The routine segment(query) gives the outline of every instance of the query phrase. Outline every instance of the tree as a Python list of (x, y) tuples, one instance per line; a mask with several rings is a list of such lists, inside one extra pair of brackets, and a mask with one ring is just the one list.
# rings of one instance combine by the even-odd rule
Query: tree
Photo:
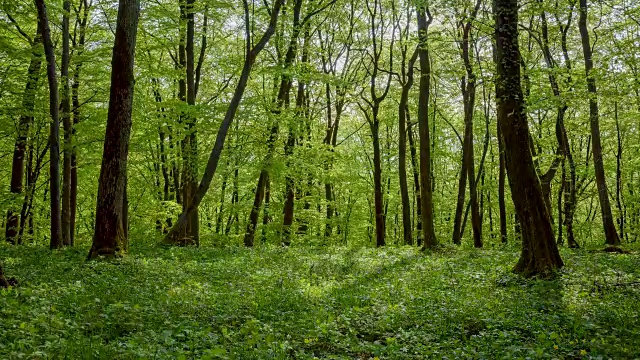
[(246, 55), (241, 74), (235, 90), (217, 134), (214, 146), (210, 154), (204, 173), (197, 190), (189, 207), (182, 212), (178, 219), (165, 238), (164, 242), (167, 242), (179, 233), (186, 224), (188, 218), (191, 212), (197, 208), (208, 190), (216, 170), (228, 131), (234, 118), (248, 82), (251, 71), (257, 57), (269, 40), (275, 31), (277, 21), (282, 5), (282, 1), (276, 1), (270, 11), (270, 20), (267, 28), (257, 43), (252, 48), (251, 43), (251, 28), (249, 4), (246, 0), (243, 3), (245, 19)]
[(72, 133), (71, 110), (71, 99), (69, 74), (70, 52), (70, 31), (69, 20), (71, 9), (70, 0), (64, 0), (63, 5), (62, 44), (61, 74), (62, 88), (62, 100), (61, 105), (64, 134), (62, 185), (61, 221), (62, 239), (62, 244), (66, 246), (72, 245), (70, 224), (71, 222), (71, 177)]
[(382, 88), (382, 93), (378, 94), (378, 87), (377, 82), (379, 75), (383, 70), (381, 60), (384, 44), (385, 33), (389, 30), (389, 24), (385, 23), (381, 1), (374, 0), (373, 4), (365, 2), (370, 24), (369, 35), (371, 39), (371, 49), (367, 51), (371, 62), (367, 68), (367, 75), (370, 80), (369, 91), (369, 97), (364, 96), (364, 88), (359, 97), (366, 103), (367, 107), (357, 103), (365, 117), (370, 129), (372, 139), (373, 151), (374, 204), (375, 208), (374, 212), (376, 233), (376, 246), (384, 246), (386, 242), (386, 221), (384, 212), (383, 199), (380, 139), (380, 105), (385, 99), (389, 93), (393, 69), (393, 48), (396, 30), (396, 24), (392, 23), (391, 28), (392, 36), (389, 47), (389, 70), (387, 70), (387, 78)]
[(505, 164), (517, 217), (521, 224), (522, 238), (522, 249), (519, 261), (514, 268), (514, 272), (529, 276), (539, 275), (546, 276), (563, 266), (555, 241), (547, 207), (544, 201), (541, 185), (536, 173), (531, 152), (530, 139), (520, 80), (520, 60), (518, 38), (518, 0), (495, 0), (494, 7), (497, 61), (496, 61), (498, 80), (496, 86), (498, 125), (505, 144)]
[(601, 214), (605, 237), (605, 244), (615, 246), (620, 244), (620, 239), (616, 230), (610, 204), (609, 193), (606, 182), (603, 159), (600, 131), (599, 119), (598, 94), (596, 86), (596, 81), (593, 72), (593, 52), (589, 32), (587, 26), (587, 17), (588, 13), (587, 4), (587, 0), (579, 0), (580, 11), (579, 22), (578, 22), (581, 38), (587, 81), (587, 85), (589, 96), (589, 115), (593, 157)]
[(432, 191), (432, 186), (428, 185), (432, 183), (429, 124), (429, 115), (428, 111), (431, 74), (429, 49), (428, 48), (428, 30), (432, 20), (431, 14), (425, 3), (421, 1), (417, 5), (417, 17), (419, 36), (419, 60), (421, 76), (420, 79), (418, 121), (419, 131), (419, 145), (420, 183), (421, 185), (420, 190), (423, 239), (423, 248), (434, 248), (437, 244), (434, 226)]
[(75, 142), (73, 138), (76, 133), (76, 126), (80, 123), (81, 113), (80, 93), (81, 73), (84, 61), (82, 59), (85, 50), (86, 32), (91, 4), (86, 0), (82, 0), (76, 12), (77, 17), (74, 35), (71, 40), (73, 45), (74, 55), (76, 57), (73, 75), (73, 82), (71, 86), (71, 97), (73, 118), (71, 128), (71, 144), (70, 155), (71, 171), (70, 176), (69, 223), (70, 244), (73, 246), (75, 242), (77, 206), (78, 186), (77, 161), (77, 150)]
[(483, 247), (482, 239), (480, 214), (475, 176), (473, 134), (473, 118), (475, 107), (476, 85), (476, 76), (473, 69), (470, 45), (474, 40), (471, 31), (482, 1), (478, 0), (468, 15), (466, 7), (458, 26), (462, 30), (460, 42), (461, 57), (464, 63), (465, 73), (461, 80), (461, 91), (463, 96), (464, 118), (465, 125), (462, 162), (460, 173), (458, 200), (454, 222), (453, 241), (456, 244), (460, 244), (462, 235), (461, 228), (461, 218), (465, 192), (465, 179), (468, 179), (472, 217), (472, 223), (474, 242), (474, 247)]
[[(42, 59), (41, 49), (42, 45), (40, 23), (38, 21), (38, 29), (35, 35), (31, 41), (31, 56), (27, 74), (27, 80), (23, 94), (23, 98), (22, 102), (23, 112), (20, 117), (14, 149), (12, 162), (11, 173), (10, 192), (18, 196), (22, 194), (25, 170), (25, 160), (29, 130), (34, 120), (33, 112), (35, 105), (35, 99), (37, 87), (39, 82)], [(20, 215), (12, 205), (7, 212), (7, 216), (5, 232), (5, 238), (7, 242), (14, 244), (21, 243), (22, 239), (18, 235), (22, 230), (20, 224)]]
[(62, 247), (61, 211), (60, 198), (60, 159), (59, 152), (60, 148), (59, 129), (58, 88), (58, 83), (56, 75), (56, 63), (53, 45), (47, 12), (44, 0), (35, 0), (36, 7), (38, 12), (39, 27), (41, 31), (47, 65), (47, 74), (50, 94), (49, 109), (51, 118), (49, 142), (50, 166), (50, 214), (51, 218), (50, 237), (50, 249), (56, 249)]
[(135, 50), (140, 8), (140, 0), (119, 0), (118, 14), (112, 58), (111, 86), (105, 140), (99, 182), (94, 234), (92, 246), (87, 259), (94, 259), (100, 256), (111, 258), (126, 252), (127, 246), (126, 230), (127, 226), (126, 214), (127, 210), (126, 192), (127, 176), (127, 164), (131, 126), (131, 121), (134, 85), (134, 70)]

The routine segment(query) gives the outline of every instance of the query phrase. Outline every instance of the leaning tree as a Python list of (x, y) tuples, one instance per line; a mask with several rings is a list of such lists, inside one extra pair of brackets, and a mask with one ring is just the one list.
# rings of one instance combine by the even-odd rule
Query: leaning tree
[(107, 119), (107, 124), (99, 183), (96, 211), (95, 230), (93, 242), (88, 258), (92, 259), (102, 255), (109, 258), (125, 251), (127, 246), (126, 233), (127, 221), (126, 180), (127, 162), (131, 129), (131, 121), (134, 85), (134, 60), (137, 30), (140, 8), (140, 0), (120, 0), (112, 59), (112, 65), (110, 98)]
[(496, 63), (498, 79), (496, 89), (498, 127), (504, 141), (506, 170), (517, 217), (521, 225), (522, 245), (521, 256), (513, 271), (525, 276), (548, 275), (563, 265), (554, 237), (549, 210), (545, 204), (541, 185), (534, 164), (530, 144), (530, 138), (520, 79), (520, 55), (518, 43), (518, 0), (495, 0), (494, 7), (497, 59)]

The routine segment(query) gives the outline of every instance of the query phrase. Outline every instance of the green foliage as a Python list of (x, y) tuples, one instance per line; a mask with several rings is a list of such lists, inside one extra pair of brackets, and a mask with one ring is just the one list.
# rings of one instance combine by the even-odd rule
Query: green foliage
[(332, 359), (489, 358), (493, 359), (636, 358), (640, 355), (640, 321), (636, 305), (640, 297), (638, 255), (616, 255), (582, 252), (563, 252), (566, 268), (555, 281), (524, 280), (509, 273), (517, 255), (510, 251), (461, 251), (446, 249), (425, 255), (410, 248), (366, 249), (342, 248), (265, 248), (253, 249), (133, 248), (132, 255), (118, 261), (82, 263), (85, 252), (74, 248), (52, 253), (42, 248), (3, 246), (5, 270), (20, 277), (21, 287), (0, 291), (0, 358), (195, 359), (327, 358)]

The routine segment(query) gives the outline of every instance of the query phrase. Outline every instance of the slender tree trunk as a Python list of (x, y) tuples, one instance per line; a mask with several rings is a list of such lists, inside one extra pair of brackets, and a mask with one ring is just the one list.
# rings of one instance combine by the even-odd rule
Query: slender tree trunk
[(220, 204), (216, 221), (215, 230), (216, 234), (220, 234), (222, 227), (224, 213), (225, 207), (224, 209), (225, 201), (225, 197), (228, 177), (228, 173), (225, 173), (223, 177), (223, 183), (222, 181), (220, 200)]
[(247, 247), (253, 247), (254, 245), (255, 232), (257, 226), (260, 209), (264, 196), (266, 184), (268, 180), (268, 171), (264, 168), (260, 173), (259, 180), (255, 192), (253, 205), (251, 209), (247, 226), (244, 239), (244, 245)]
[(505, 145), (505, 163), (517, 216), (521, 223), (522, 231), (522, 252), (514, 271), (525, 276), (546, 275), (563, 266), (555, 241), (548, 211), (545, 204), (540, 183), (536, 173), (531, 152), (528, 127), (520, 79), (520, 60), (518, 40), (518, 0), (495, 0), (494, 7), (497, 50), (497, 73), (498, 77), (496, 98), (497, 102), (498, 123)]
[(379, 131), (378, 109), (374, 108), (370, 124), (372, 136), (372, 140), (374, 153), (373, 160), (374, 170), (373, 168), (374, 182), (374, 200), (376, 232), (376, 246), (386, 246), (385, 234), (386, 235), (385, 223), (386, 221), (384, 211), (383, 199), (381, 157)]
[(96, 209), (95, 230), (92, 246), (87, 259), (94, 259), (100, 256), (112, 258), (126, 252), (128, 242), (126, 237), (128, 224), (126, 191), (127, 177), (127, 163), (131, 126), (131, 121), (134, 86), (134, 61), (137, 30), (140, 8), (140, 0), (120, 0), (119, 4), (114, 46), (113, 50), (110, 97), (102, 163), (100, 174)]
[(62, 101), (61, 105), (64, 134), (63, 163), (62, 190), (61, 219), (62, 240), (63, 246), (71, 246), (72, 242), (70, 233), (71, 211), (70, 205), (71, 199), (71, 163), (72, 131), (70, 86), (69, 71), (70, 43), (69, 17), (71, 9), (70, 0), (64, 0), (63, 7), (62, 42), (63, 47), (62, 51), (61, 68), (62, 94)]
[(506, 168), (505, 159), (505, 149), (504, 142), (500, 128), (499, 126), (497, 132), (499, 148), (499, 165), (498, 188), (499, 217), (500, 227), (500, 233), (501, 241), (504, 245), (508, 242), (507, 225), (507, 221), (505, 197)]
[(618, 115), (618, 105), (617, 100), (614, 104), (614, 115), (616, 124), (617, 142), (616, 165), (616, 201), (618, 213), (618, 217), (617, 220), (619, 228), (619, 238), (622, 239), (624, 238), (625, 222), (625, 216), (623, 207), (622, 202), (622, 193), (623, 189), (622, 180), (622, 159), (623, 153), (622, 138), (619, 120)]
[[(462, 78), (461, 87), (463, 98), (465, 127), (463, 149), (463, 160), (462, 165), (467, 170), (461, 172), (459, 185), (464, 188), (464, 177), (468, 179), (472, 217), (472, 227), (475, 247), (482, 247), (482, 240), (480, 214), (478, 205), (477, 184), (475, 177), (473, 134), (473, 118), (475, 107), (476, 85), (476, 77), (472, 65), (472, 61), (469, 47), (472, 40), (471, 33), (473, 23), (481, 3), (481, 1), (477, 1), (475, 7), (471, 13), (467, 22), (462, 24), (461, 56), (465, 66), (466, 76)], [(462, 188), (458, 195), (458, 205), (456, 209), (456, 217), (454, 223), (454, 243), (460, 244), (460, 239), (462, 235), (459, 230), (460, 226), (460, 216), (461, 206), (464, 201), (464, 191)]]
[(560, 189), (558, 190), (557, 201), (558, 221), (557, 226), (558, 224), (557, 237), (557, 245), (564, 245), (563, 226), (563, 215), (562, 202), (564, 190), (564, 187), (567, 182), (566, 180), (566, 176), (565, 161), (563, 161), (561, 167), (562, 165), (562, 176), (561, 180)]
[[(270, 210), (271, 194), (271, 181), (268, 171), (266, 179), (264, 183), (264, 201), (263, 218), (262, 225), (263, 223), (262, 232), (262, 239), (261, 239), (263, 243), (267, 241), (267, 225), (272, 221), (271, 216)], [(290, 245), (290, 243), (285, 243), (286, 247)]]
[[(69, 213), (70, 211), (69, 228), (71, 247), (75, 244), (77, 204), (78, 185), (77, 162), (77, 148), (72, 140), (70, 160), (71, 163)], [(75, 65), (71, 92), (73, 119), (71, 134), (74, 139), (76, 132), (76, 126), (80, 121), (80, 103), (79, 99), (80, 79), (81, 70), (84, 62), (77, 58)], [(84, 53), (86, 37), (86, 31), (90, 10), (88, 0), (84, 0), (80, 3), (83, 8), (83, 14), (78, 27), (79, 34), (77, 44), (74, 36), (73, 42), (76, 56), (79, 57)]]
[[(39, 23), (36, 35), (31, 46), (31, 58), (27, 73), (27, 80), (24, 91), (22, 103), (23, 113), (20, 117), (18, 128), (18, 135), (16, 139), (13, 156), (11, 172), (10, 192), (16, 196), (16, 200), (22, 194), (25, 170), (25, 158), (29, 129), (34, 119), (33, 114), (35, 103), (35, 97), (39, 79), (42, 60), (40, 49), (42, 45), (40, 23)], [(21, 233), (19, 214), (14, 207), (17, 205), (12, 204), (7, 213), (5, 236), (6, 241), (12, 244), (22, 243), (17, 234)]]
[[(411, 216), (411, 204), (409, 198), (407, 179), (406, 157), (407, 153), (407, 113), (405, 110), (408, 106), (409, 91), (413, 85), (413, 68), (417, 59), (418, 53), (416, 49), (408, 63), (407, 75), (406, 80), (402, 85), (402, 89), (400, 101), (398, 109), (399, 119), (399, 181), (401, 197), (402, 212), (403, 234), (404, 244), (413, 245), (413, 240)], [(405, 74), (404, 61), (406, 57), (406, 47), (403, 52), (403, 79)]]
[(420, 5), (417, 10), (417, 16), (419, 36), (419, 60), (421, 70), (418, 120), (420, 139), (420, 166), (421, 200), (423, 235), (423, 248), (434, 248), (437, 244), (434, 226), (432, 196), (431, 178), (430, 159), (431, 156), (430, 151), (429, 116), (428, 110), (429, 102), (430, 80), (431, 72), (428, 45), (428, 29), (432, 19), (430, 12), (424, 5)]
[(413, 135), (413, 124), (409, 120), (409, 111), (408, 106), (404, 108), (409, 126), (407, 128), (410, 151), (414, 184), (414, 192), (416, 200), (415, 206), (416, 210), (416, 224), (417, 244), (418, 246), (422, 245), (422, 214), (421, 209), (422, 203), (420, 195), (421, 192), (420, 187), (420, 180), (419, 165), (417, 161), (417, 152)]
[(45, 56), (47, 61), (47, 75), (49, 84), (50, 96), (50, 114), (52, 119), (50, 129), (49, 143), (50, 147), (50, 214), (51, 218), (50, 245), (50, 249), (57, 249), (63, 246), (62, 239), (60, 197), (60, 158), (59, 120), (58, 97), (58, 83), (56, 73), (56, 63), (48, 17), (44, 0), (35, 0), (45, 52)]
[(614, 224), (609, 197), (609, 192), (607, 187), (603, 161), (599, 122), (598, 95), (596, 87), (596, 83), (593, 73), (593, 58), (590, 37), (587, 26), (587, 0), (579, 0), (580, 8), (579, 26), (582, 43), (589, 96), (590, 130), (591, 130), (593, 159), (600, 205), (605, 237), (605, 244), (615, 246), (620, 244), (620, 240)]

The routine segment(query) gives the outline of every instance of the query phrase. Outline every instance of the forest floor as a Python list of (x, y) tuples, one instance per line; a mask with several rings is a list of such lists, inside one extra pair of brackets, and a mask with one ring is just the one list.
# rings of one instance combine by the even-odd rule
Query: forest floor
[(42, 247), (11, 247), (0, 245), (5, 271), (20, 280), (20, 287), (0, 291), (0, 358), (141, 359), (285, 359), (321, 359), (557, 358), (631, 359), (640, 357), (640, 256), (636, 254), (612, 254), (562, 250), (566, 266), (558, 279), (552, 281), (524, 280), (509, 273), (518, 256), (517, 250), (460, 250), (449, 248), (427, 254), (408, 248), (365, 249), (331, 248), (197, 249), (152, 247), (132, 250), (130, 256), (114, 262), (84, 262), (85, 248), (52, 252)]

